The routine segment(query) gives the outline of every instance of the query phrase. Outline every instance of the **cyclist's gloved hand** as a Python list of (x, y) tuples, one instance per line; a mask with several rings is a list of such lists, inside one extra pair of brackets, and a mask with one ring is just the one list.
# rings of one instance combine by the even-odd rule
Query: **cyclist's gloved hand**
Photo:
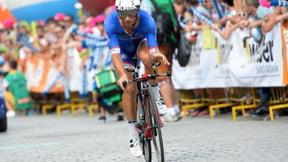
[(162, 62), (167, 65), (170, 65), (170, 62), (167, 60), (166, 56), (159, 52), (154, 52), (156, 53), (151, 54), (152, 60)]
[(125, 86), (124, 88), (123, 82), (129, 83), (128, 82), (128, 78), (126, 74), (123, 74), (120, 78), (119, 76), (119, 81), (118, 79), (117, 83), (124, 92), (126, 88)]

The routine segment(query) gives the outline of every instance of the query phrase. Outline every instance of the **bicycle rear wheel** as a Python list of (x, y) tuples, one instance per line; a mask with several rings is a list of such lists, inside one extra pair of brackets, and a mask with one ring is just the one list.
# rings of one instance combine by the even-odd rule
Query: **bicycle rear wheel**
[(165, 161), (164, 156), (164, 149), (162, 135), (161, 127), (160, 122), (160, 118), (157, 107), (156, 107), (155, 103), (150, 97), (150, 108), (149, 110), (151, 117), (150, 123), (152, 132), (152, 140), (156, 155), (158, 162), (163, 162)]
[(139, 134), (140, 141), (142, 145), (142, 147), (144, 158), (146, 162), (151, 162), (152, 160), (152, 152), (151, 143), (151, 139), (146, 138), (145, 132), (146, 132), (147, 127), (147, 122), (148, 120), (146, 118), (145, 112), (141, 104), (141, 101), (139, 97), (137, 97), (137, 127), (142, 131)]

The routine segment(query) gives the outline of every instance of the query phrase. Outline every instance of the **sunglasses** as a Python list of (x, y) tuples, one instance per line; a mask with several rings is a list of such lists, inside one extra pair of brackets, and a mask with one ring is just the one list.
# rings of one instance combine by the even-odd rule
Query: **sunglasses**
[(239, 13), (238, 16), (240, 17), (244, 17), (249, 15), (246, 13)]
[(136, 16), (138, 14), (139, 10), (137, 9), (133, 9), (135, 10), (117, 10), (118, 15), (122, 18), (124, 18), (130, 16)]

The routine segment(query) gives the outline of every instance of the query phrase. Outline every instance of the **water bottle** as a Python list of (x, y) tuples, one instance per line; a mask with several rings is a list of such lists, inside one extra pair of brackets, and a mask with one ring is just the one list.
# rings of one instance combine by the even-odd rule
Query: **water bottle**
[(251, 30), (251, 34), (253, 38), (256, 42), (261, 42), (262, 38), (262, 34), (259, 28), (257, 27), (253, 27)]
[[(261, 42), (263, 36), (260, 30), (257, 26), (256, 26), (252, 28), (251, 31), (251, 35), (256, 42), (259, 43)], [(254, 19), (253, 18), (249, 18), (250, 21), (254, 21)]]

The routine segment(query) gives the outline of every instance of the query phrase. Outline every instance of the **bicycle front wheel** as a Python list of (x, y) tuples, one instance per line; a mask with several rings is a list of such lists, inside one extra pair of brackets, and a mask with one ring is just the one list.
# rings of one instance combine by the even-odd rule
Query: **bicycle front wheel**
[(164, 149), (162, 135), (160, 121), (161, 120), (159, 115), (158, 110), (155, 104), (152, 99), (150, 99), (151, 103), (150, 105), (151, 123), (152, 136), (152, 140), (156, 155), (158, 161), (160, 162), (164, 162)]
[(147, 122), (148, 120), (146, 118), (145, 112), (142, 105), (141, 104), (141, 100), (139, 96), (137, 98), (137, 127), (142, 131), (139, 134), (140, 141), (142, 145), (142, 147), (144, 158), (146, 162), (151, 162), (152, 160), (152, 155), (151, 140), (147, 138), (146, 137), (145, 133), (147, 128)]
[(142, 148), (143, 150), (144, 157), (146, 162), (151, 162), (152, 160), (151, 144), (151, 140), (149, 140), (145, 137), (144, 137), (142, 142), (143, 146)]

